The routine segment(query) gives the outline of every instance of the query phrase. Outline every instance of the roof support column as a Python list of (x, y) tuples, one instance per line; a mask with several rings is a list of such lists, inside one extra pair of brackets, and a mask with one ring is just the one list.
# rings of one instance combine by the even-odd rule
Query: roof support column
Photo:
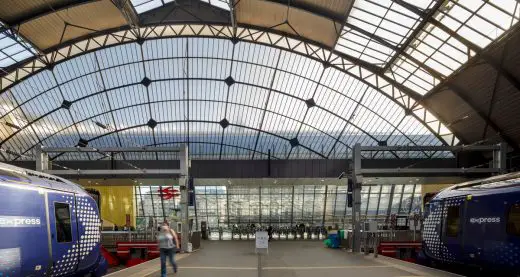
[(499, 169), (500, 174), (503, 174), (507, 172), (507, 144), (505, 143), (501, 143), (497, 145), (499, 146), (499, 148), (493, 151), (493, 154), (492, 167), (495, 168)]
[(181, 232), (181, 251), (186, 252), (188, 247), (189, 237), (189, 228), (188, 224), (189, 220), (189, 211), (188, 207), (189, 203), (189, 192), (188, 188), (189, 168), (188, 152), (188, 148), (186, 144), (183, 144), (180, 149), (180, 172), (179, 183), (181, 194), (181, 202), (180, 200), (181, 208), (181, 221), (182, 225)]
[(358, 142), (354, 147), (353, 152), (353, 158), (354, 166), (352, 176), (352, 182), (348, 182), (352, 184), (352, 198), (353, 202), (352, 209), (352, 226), (353, 232), (352, 249), (353, 253), (360, 252), (361, 248), (361, 234), (360, 230), (361, 208), (361, 189), (363, 178), (361, 171), (361, 146)]
[(47, 152), (42, 151), (42, 145), (38, 145), (35, 149), (36, 149), (36, 171), (43, 172), (49, 170), (49, 156)]

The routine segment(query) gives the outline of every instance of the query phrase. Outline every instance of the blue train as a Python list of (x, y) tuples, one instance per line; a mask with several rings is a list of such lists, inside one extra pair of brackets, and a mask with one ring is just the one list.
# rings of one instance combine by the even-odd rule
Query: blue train
[(513, 173), (482, 180), (459, 184), (446, 189), (440, 192), (425, 205), (425, 217), (423, 227), (423, 253), (428, 260), (438, 264), (461, 265), (482, 270), (498, 271), (517, 276), (520, 272), (520, 173)]
[(107, 263), (101, 254), (100, 245), (100, 217), (97, 205), (91, 196), (79, 186), (61, 178), (0, 163), (0, 277), (29, 276), (101, 276), (105, 274), (107, 269)]

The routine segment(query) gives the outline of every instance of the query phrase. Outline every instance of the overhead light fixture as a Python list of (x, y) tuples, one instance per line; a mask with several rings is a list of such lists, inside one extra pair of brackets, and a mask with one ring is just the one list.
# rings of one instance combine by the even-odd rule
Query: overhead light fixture
[(109, 128), (105, 125), (97, 121), (94, 121), (95, 124), (103, 129), (106, 129)]
[(6, 125), (13, 128), (20, 130), (21, 128), (17, 125), (13, 124), (9, 122), (5, 122), (5, 126)]

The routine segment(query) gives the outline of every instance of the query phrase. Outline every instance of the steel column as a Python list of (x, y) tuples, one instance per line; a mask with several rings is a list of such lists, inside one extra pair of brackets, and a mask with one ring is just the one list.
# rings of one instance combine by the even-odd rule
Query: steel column
[(188, 148), (185, 143), (180, 150), (180, 171), (179, 184), (181, 192), (181, 217), (182, 215), (181, 221), (182, 225), (181, 234), (181, 251), (187, 251), (187, 249), (189, 238), (188, 218), (189, 216), (188, 210), (189, 200), (188, 201), (189, 196), (188, 183), (189, 171)]
[(49, 171), (49, 157), (47, 153), (43, 151), (42, 152), (42, 147), (40, 144), (40, 146), (35, 148), (36, 150), (36, 171), (40, 171), (41, 172), (45, 171)]
[(325, 226), (326, 213), (327, 209), (327, 205), (328, 191), (328, 185), (325, 185), (325, 193), (324, 197), (323, 212), (322, 222), (322, 226)]
[(353, 188), (352, 197), (353, 201), (352, 210), (352, 219), (353, 237), (352, 252), (360, 252), (361, 240), (360, 224), (361, 210), (361, 188), (363, 180), (363, 176), (361, 170), (361, 146), (358, 142), (354, 147), (353, 152), (353, 158), (354, 166), (352, 176)]

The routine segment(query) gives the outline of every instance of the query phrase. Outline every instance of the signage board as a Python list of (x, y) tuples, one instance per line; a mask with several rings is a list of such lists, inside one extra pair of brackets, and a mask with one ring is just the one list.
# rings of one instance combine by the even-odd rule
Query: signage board
[(264, 231), (257, 231), (256, 234), (256, 243), (255, 243), (257, 251), (259, 249), (268, 249), (268, 241), (269, 239), (268, 232)]

